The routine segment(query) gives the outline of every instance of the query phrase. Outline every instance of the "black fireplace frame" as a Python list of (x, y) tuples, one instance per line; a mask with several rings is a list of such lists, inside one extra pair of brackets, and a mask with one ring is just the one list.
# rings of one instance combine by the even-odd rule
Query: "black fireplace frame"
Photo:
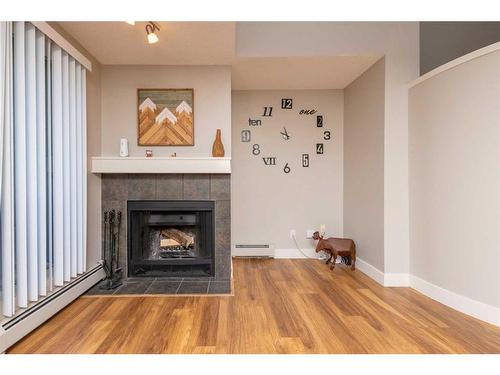
[[(157, 277), (215, 277), (215, 201), (210, 200), (127, 200), (127, 240), (128, 248), (127, 252), (128, 268), (128, 277), (148, 277), (152, 274), (146, 272), (143, 274), (135, 272), (140, 268), (150, 271)], [(153, 260), (139, 259), (134, 256), (138, 250), (135, 247), (131, 233), (132, 229), (132, 214), (137, 211), (146, 212), (176, 211), (179, 212), (197, 212), (204, 213), (204, 226), (201, 228), (203, 237), (203, 245), (208, 251), (210, 255), (210, 259), (198, 258), (184, 258)], [(161, 268), (161, 272), (157, 270)]]

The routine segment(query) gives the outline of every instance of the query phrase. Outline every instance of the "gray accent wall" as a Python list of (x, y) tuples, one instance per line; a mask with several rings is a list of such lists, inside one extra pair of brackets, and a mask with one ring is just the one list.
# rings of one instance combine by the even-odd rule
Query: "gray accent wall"
[(422, 75), (441, 65), (473, 51), (494, 43), (500, 41), (500, 22), (420, 22), (420, 74)]
[[(302, 257), (296, 245), (312, 254), (316, 245), (315, 241), (306, 238), (306, 230), (319, 230), (322, 223), (326, 225), (326, 236), (342, 236), (342, 184), (343, 94), (341, 90), (261, 90), (257, 91), (234, 91), (232, 95), (232, 137), (233, 149), (232, 162), (233, 244), (274, 244), (276, 257)], [(300, 109), (316, 109), (323, 118), (323, 127), (316, 127), (316, 115), (299, 115)], [(292, 98), (293, 109), (281, 109), (281, 98)], [(251, 130), (251, 142), (242, 142), (241, 135), (242, 130)], [(264, 106), (273, 106), (272, 117), (262, 117)], [(262, 157), (276, 157), (276, 165), (265, 165)], [(302, 154), (309, 154), (309, 167), (302, 167)], [(325, 153), (316, 155), (316, 143), (323, 143)], [(261, 126), (249, 126), (249, 118), (261, 120)], [(285, 140), (281, 134), (285, 126), (291, 139)], [(296, 230), (297, 245), (290, 236), (290, 230)], [(260, 154), (253, 155), (253, 145), (259, 145)], [(324, 131), (330, 131), (330, 140), (324, 140)], [(284, 168), (287, 162), (291, 172), (285, 173)]]
[(357, 256), (364, 261), (384, 272), (385, 265), (384, 260), (384, 98), (385, 60), (381, 59), (345, 89), (344, 98), (345, 105), (344, 134), (344, 204), (343, 212), (344, 230), (345, 236), (355, 239), (357, 248)]

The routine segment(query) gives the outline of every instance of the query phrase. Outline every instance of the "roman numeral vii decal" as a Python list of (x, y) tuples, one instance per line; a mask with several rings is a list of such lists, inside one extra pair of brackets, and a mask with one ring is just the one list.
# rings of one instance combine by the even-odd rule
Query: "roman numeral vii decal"
[(262, 158), (265, 165), (276, 165), (276, 157), (264, 157)]

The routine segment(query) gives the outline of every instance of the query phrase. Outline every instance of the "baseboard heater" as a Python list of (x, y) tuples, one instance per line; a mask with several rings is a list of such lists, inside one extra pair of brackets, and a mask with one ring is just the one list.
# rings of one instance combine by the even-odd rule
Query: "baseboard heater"
[(274, 258), (275, 257), (274, 246), (273, 244), (266, 244), (260, 243), (262, 244), (235, 244), (232, 252), (232, 256), (236, 257)]
[(74, 280), (65, 285), (39, 302), (28, 308), (20, 314), (0, 325), (0, 353), (4, 351), (21, 338), (63, 308), (98, 282), (105, 276), (101, 263)]

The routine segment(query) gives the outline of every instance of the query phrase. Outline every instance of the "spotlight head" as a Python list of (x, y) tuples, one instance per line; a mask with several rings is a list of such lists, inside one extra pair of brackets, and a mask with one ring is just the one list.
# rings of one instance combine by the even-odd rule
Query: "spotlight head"
[(146, 26), (145, 28), (147, 33), (147, 39), (149, 44), (153, 44), (159, 41), (159, 39), (155, 32), (156, 30), (160, 30), (159, 26), (155, 23), (150, 21)]
[(147, 37), (148, 41), (149, 44), (153, 44), (157, 42), (158, 42), (159, 39), (157, 35), (153, 32), (149, 33), (148, 33)]

